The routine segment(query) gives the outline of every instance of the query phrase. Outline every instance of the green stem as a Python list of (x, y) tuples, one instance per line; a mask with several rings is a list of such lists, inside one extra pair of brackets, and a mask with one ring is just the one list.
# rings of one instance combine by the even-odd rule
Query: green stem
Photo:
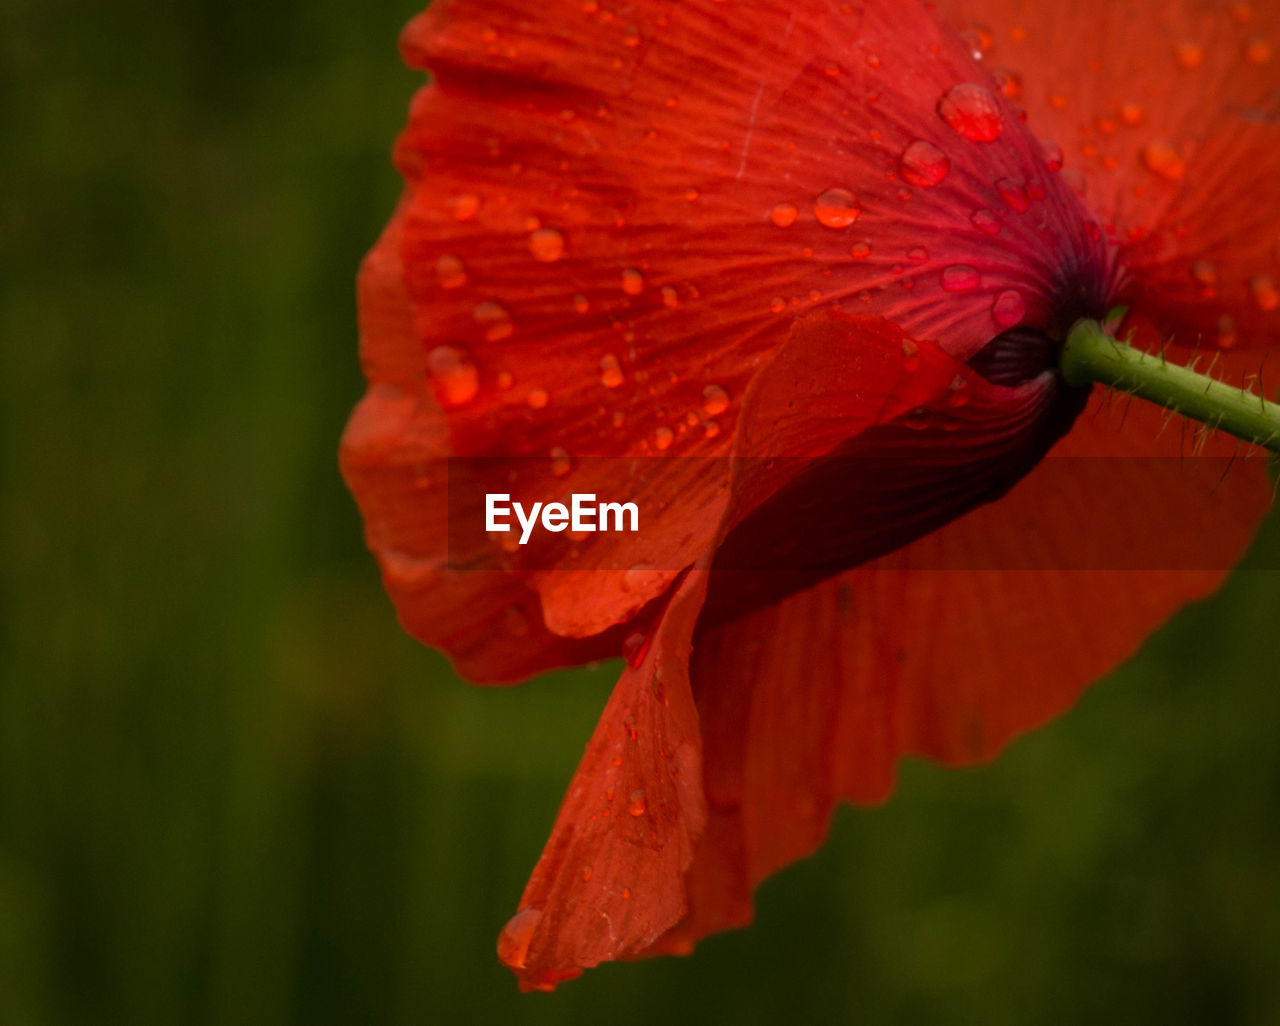
[(1071, 329), (1060, 356), (1060, 369), (1066, 383), (1076, 387), (1097, 383), (1143, 398), (1189, 418), (1280, 454), (1280, 406), (1242, 387), (1232, 386), (1184, 366), (1167, 362), (1163, 355), (1150, 354), (1107, 336), (1098, 322), (1082, 319)]

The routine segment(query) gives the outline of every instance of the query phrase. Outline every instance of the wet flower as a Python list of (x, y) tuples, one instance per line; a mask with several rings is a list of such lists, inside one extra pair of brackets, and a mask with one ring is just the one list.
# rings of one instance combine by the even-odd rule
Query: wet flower
[[(1125, 329), (1149, 345), (1183, 342), (1218, 353), (1218, 373), (1237, 375), (1280, 339), (1280, 153), (1275, 9), (1191, 1), (1042, 6), (984, 0), (931, 7), (908, 0), (629, 3), (439, 0), (404, 33), (404, 55), (436, 79), (418, 94), (395, 157), (408, 185), (398, 211), (360, 273), (362, 358), (370, 386), (343, 438), (342, 467), (363, 512), (368, 538), (405, 626), (476, 681), (514, 682), (544, 669), (622, 654), (628, 660), (498, 952), (528, 987), (550, 987), (605, 959), (675, 950), (750, 918), (753, 886), (819, 845), (836, 802), (883, 800), (905, 753), (961, 764), (990, 759), (1010, 738), (1061, 711), (1183, 603), (1211, 592), (1246, 543), (1270, 491), (1255, 463), (1197, 478), (1178, 430), (1162, 432), (1159, 412), (1110, 410), (1103, 396), (1063, 384), (1056, 353), (1073, 322), (1126, 306)], [(640, 532), (564, 540), (533, 558), (459, 522), (478, 522), (488, 459), (500, 466), (504, 491), (535, 501), (573, 491), (636, 501), (648, 518)]]

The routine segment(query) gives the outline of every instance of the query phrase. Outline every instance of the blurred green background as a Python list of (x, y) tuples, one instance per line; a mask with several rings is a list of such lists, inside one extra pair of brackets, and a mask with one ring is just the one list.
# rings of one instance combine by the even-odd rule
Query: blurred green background
[[(419, 77), (400, 66), (394, 43), (416, 0), (138, 3), (8, 0), (0, 14), (2, 326), (0, 357), (0, 575), (0, 1024), (35, 1024), (780, 1022), (853, 1021), (861, 1023), (1280, 1022), (1280, 697), (1273, 652), (1280, 584), (1272, 571), (1239, 573), (1219, 599), (1186, 612), (1068, 716), (986, 769), (956, 773), (912, 763), (887, 807), (842, 814), (824, 851), (763, 887), (754, 928), (708, 941), (695, 957), (605, 967), (551, 996), (521, 996), (492, 953), (618, 668), (567, 673), (512, 692), (471, 690), (398, 630), (335, 467), (336, 438), (362, 387), (355, 355), (353, 275), (399, 193), (388, 150)], [(1273, 521), (1253, 555), (1255, 565), (1280, 566), (1280, 531)]]

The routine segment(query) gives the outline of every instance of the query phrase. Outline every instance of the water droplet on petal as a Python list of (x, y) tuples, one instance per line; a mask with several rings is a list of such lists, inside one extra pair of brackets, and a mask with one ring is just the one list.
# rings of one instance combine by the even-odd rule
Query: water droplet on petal
[(963, 137), (974, 142), (991, 141), (999, 137), (1003, 129), (1003, 120), (997, 98), (985, 87), (975, 83), (964, 83), (949, 90), (940, 100), (936, 110), (946, 123)]
[(1247, 62), (1254, 64), (1264, 64), (1271, 60), (1273, 51), (1269, 41), (1259, 36), (1255, 36), (1245, 41), (1244, 56)]
[(686, 201), (693, 202), (699, 199), (700, 195), (699, 190), (695, 188), (688, 188), (684, 194)]
[(464, 286), (467, 281), (467, 275), (463, 263), (457, 256), (450, 254), (443, 254), (436, 260), (436, 271), (440, 285), (446, 289), (455, 289)]
[(1234, 319), (1227, 315), (1223, 315), (1219, 317), (1217, 328), (1217, 345), (1222, 348), (1227, 349), (1234, 347), (1238, 340)]
[(593, 870), (592, 866), (588, 865), (584, 865), (581, 870), (581, 878), (584, 883), (589, 882), (592, 876)]
[(716, 416), (725, 411), (730, 404), (730, 398), (725, 389), (718, 385), (713, 384), (705, 387), (703, 391), (704, 400), (703, 407), (708, 416)]
[(668, 285), (661, 289), (662, 299), (665, 306), (669, 308), (676, 308), (679, 304), (678, 292), (674, 286)]
[(644, 816), (646, 809), (646, 796), (643, 789), (636, 789), (631, 792), (628, 798), (628, 811), (631, 816), (636, 817)]
[(992, 306), (992, 314), (995, 324), (1002, 329), (1008, 329), (1020, 323), (1025, 315), (1025, 302), (1021, 294), (1014, 290), (1004, 290), (996, 296)]
[(1144, 165), (1150, 172), (1167, 181), (1174, 182), (1181, 180), (1185, 174), (1187, 167), (1187, 160), (1175, 145), (1167, 140), (1159, 139), (1146, 143), (1141, 150), (1141, 158)]
[(602, 358), (599, 365), (601, 373), (601, 382), (604, 387), (611, 388), (619, 387), (624, 382), (624, 376), (616, 356), (609, 354)]
[(786, 300), (780, 297), (774, 297), (770, 302), (770, 311), (775, 314), (783, 312), (786, 308), (787, 305)]
[(1280, 296), (1273, 277), (1266, 275), (1252, 277), (1249, 284), (1256, 306), (1263, 311), (1273, 311), (1280, 307)]
[(1216, 294), (1218, 282), (1218, 275), (1215, 265), (1208, 261), (1201, 260), (1193, 263), (1190, 269), (1190, 273), (1193, 280), (1197, 285), (1202, 296), (1209, 298)]
[(542, 388), (534, 388), (527, 394), (527, 402), (530, 407), (534, 409), (540, 409), (545, 408), (549, 400), (548, 392)]
[(558, 230), (551, 228), (541, 228), (532, 232), (529, 241), (529, 248), (536, 261), (549, 263), (558, 261), (564, 253), (565, 247), (565, 241), (563, 236)]
[(628, 635), (622, 646), (622, 654), (629, 666), (634, 669), (642, 663), (650, 647), (653, 636), (652, 632), (637, 631)]
[(923, 187), (933, 187), (946, 178), (950, 169), (950, 161), (943, 151), (933, 144), (924, 140), (917, 140), (909, 145), (904, 151), (900, 160), (900, 171), (902, 179), (912, 185)]
[(915, 262), (923, 262), (927, 260), (929, 256), (928, 251), (923, 247), (913, 247), (907, 254), (909, 259)]
[(1132, 101), (1122, 101), (1117, 108), (1117, 113), (1122, 123), (1131, 127), (1141, 124), (1145, 118), (1145, 111), (1140, 105)]
[(826, 227), (834, 229), (844, 229), (856, 221), (861, 212), (852, 193), (842, 188), (827, 189), (817, 197), (813, 207), (814, 213), (819, 222)]
[(941, 282), (944, 290), (950, 292), (961, 292), (973, 290), (981, 284), (981, 277), (979, 271), (970, 265), (956, 264), (945, 268), (941, 274)]
[(1063, 167), (1064, 161), (1064, 154), (1062, 148), (1056, 143), (1050, 140), (1041, 140), (1041, 145), (1045, 155), (1045, 165), (1048, 170), (1053, 171), (1059, 171)]
[(479, 386), (479, 375), (475, 364), (464, 349), (451, 346), (440, 346), (431, 350), (426, 356), (426, 367), (435, 395), (444, 407), (457, 407), (469, 402), (477, 394)]
[(866, 259), (870, 255), (871, 247), (869, 240), (864, 240), (856, 243), (851, 247), (849, 252), (851, 257), (858, 260)]
[(670, 447), (674, 439), (674, 434), (670, 428), (666, 426), (660, 426), (655, 430), (654, 441), (655, 447), (660, 451), (664, 451)]
[(991, 211), (985, 208), (978, 208), (971, 216), (971, 222), (979, 229), (989, 234), (998, 234), (1001, 228), (1000, 221)]
[(770, 220), (777, 226), (783, 228), (789, 227), (797, 221), (798, 209), (793, 203), (779, 203), (772, 208), (769, 215)]
[(550, 450), (551, 469), (554, 476), (559, 477), (567, 476), (572, 469), (572, 460), (568, 452), (562, 447), (555, 447)]
[(661, 575), (652, 564), (644, 563), (637, 563), (630, 567), (624, 574), (620, 582), (622, 590), (630, 593), (647, 588)]
[(1001, 92), (1010, 99), (1017, 99), (1021, 96), (1023, 85), (1021, 75), (1011, 70), (1002, 68), (992, 69), (992, 76)]
[(485, 301), (478, 304), (473, 311), (473, 316), (476, 324), (481, 328), (484, 338), (488, 341), (499, 341), (512, 335), (514, 329), (509, 313), (501, 304), (491, 301)]
[(1174, 57), (1178, 64), (1185, 69), (1191, 70), (1199, 67), (1204, 63), (1205, 53), (1203, 45), (1188, 41), (1174, 45)]
[(470, 221), (476, 216), (481, 202), (479, 197), (474, 194), (463, 194), (451, 199), (448, 204), (456, 220), (463, 222)]
[(644, 281), (641, 272), (635, 269), (626, 269), (622, 272), (621, 281), (622, 290), (625, 294), (634, 296), (639, 294), (643, 291), (644, 285)]
[(1023, 183), (1010, 178), (1002, 178), (995, 182), (996, 189), (1007, 205), (1019, 212), (1026, 212), (1030, 206), (1030, 202)]
[(583, 314), (589, 311), (590, 305), (586, 296), (578, 294), (573, 297), (573, 306), (576, 313)]
[(504, 964), (517, 969), (526, 968), (526, 960), (531, 942), (542, 917), (542, 912), (534, 908), (524, 908), (517, 912), (507, 923), (502, 930), (497, 943), (497, 955)]

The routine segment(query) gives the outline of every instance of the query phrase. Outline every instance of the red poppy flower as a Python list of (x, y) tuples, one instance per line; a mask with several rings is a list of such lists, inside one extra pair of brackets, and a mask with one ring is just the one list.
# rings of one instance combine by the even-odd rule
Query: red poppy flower
[[(1224, 374), (1259, 366), (1258, 349), (1280, 342), (1280, 110), (1277, 7), (1195, 0), (1044, 5), (1022, 0), (954, 0), (937, 9), (909, 0), (634, 0), (436, 0), (402, 38), (408, 63), (431, 71), (395, 153), (407, 185), (400, 207), (360, 273), (361, 354), (370, 387), (343, 436), (342, 468), (364, 514), (368, 539), (405, 627), (476, 681), (516, 681), (545, 669), (624, 653), (629, 657), (498, 952), (527, 988), (548, 988), (605, 959), (689, 949), (702, 935), (749, 921), (753, 886), (819, 845), (836, 802), (883, 800), (906, 753), (962, 764), (989, 759), (1012, 737), (1061, 711), (1182, 604), (1211, 592), (1247, 542), (1270, 493), (1257, 461), (1206, 473), (1178, 435), (1150, 413), (1067, 387), (1055, 371), (1057, 349), (1072, 322), (1122, 306), (1139, 340), (1218, 349)], [(451, 526), (479, 521), (485, 458), (525, 458), (508, 489), (529, 502), (572, 490), (636, 501), (647, 517), (640, 533), (597, 534), (528, 556)]]

